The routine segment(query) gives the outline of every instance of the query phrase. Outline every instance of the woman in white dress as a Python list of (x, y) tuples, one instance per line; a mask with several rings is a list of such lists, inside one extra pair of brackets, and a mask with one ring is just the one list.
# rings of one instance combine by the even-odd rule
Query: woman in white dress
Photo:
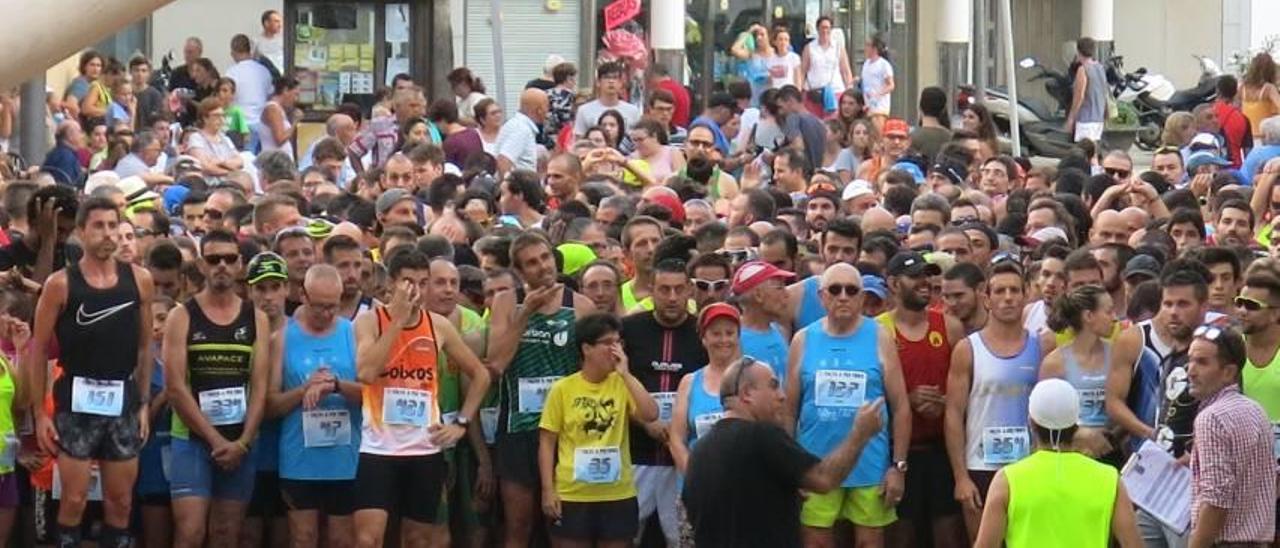
[(804, 49), (801, 58), (801, 70), (804, 75), (801, 87), (802, 91), (809, 91), (806, 95), (806, 104), (816, 116), (825, 117), (828, 112), (823, 103), (824, 89), (830, 88), (831, 97), (838, 97), (845, 89), (855, 81), (847, 53), (832, 40), (833, 19), (828, 16), (820, 16), (816, 22), (818, 38), (808, 43)]

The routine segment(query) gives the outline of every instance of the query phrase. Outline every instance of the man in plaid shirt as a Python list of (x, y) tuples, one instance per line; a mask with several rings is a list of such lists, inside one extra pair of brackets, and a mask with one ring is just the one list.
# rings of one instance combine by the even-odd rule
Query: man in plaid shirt
[(1192, 395), (1201, 401), (1200, 410), (1195, 420), (1191, 462), (1193, 488), (1192, 527), (1189, 548), (1268, 546), (1275, 536), (1276, 460), (1273, 451), (1272, 427), (1263, 409), (1256, 403), (1241, 394), (1239, 387), (1241, 370), (1246, 360), (1246, 348), (1242, 335), (1232, 327), (1205, 325), (1196, 329), (1189, 353), (1188, 378)]

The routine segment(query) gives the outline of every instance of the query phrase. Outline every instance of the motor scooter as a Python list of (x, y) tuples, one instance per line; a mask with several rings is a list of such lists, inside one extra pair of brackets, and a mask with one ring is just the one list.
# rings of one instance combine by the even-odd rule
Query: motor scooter
[[(1074, 145), (1073, 136), (1064, 129), (1067, 110), (1070, 106), (1072, 83), (1068, 77), (1061, 72), (1048, 69), (1029, 56), (1018, 63), (1023, 69), (1038, 69), (1037, 73), (1030, 78), (1029, 82), (1044, 81), (1045, 90), (1058, 105), (1052, 106), (1037, 97), (1018, 97), (1017, 106), (1023, 150), (1014, 154), (1061, 158), (1068, 156)], [(1010, 132), (1011, 106), (1007, 89), (1001, 85), (987, 89), (983, 104), (991, 114), (1003, 141)], [(966, 99), (968, 105), (977, 99), (974, 86), (961, 85), (961, 97)]]
[[(1190, 111), (1202, 104), (1210, 103), (1216, 99), (1218, 82), (1222, 75), (1222, 71), (1214, 60), (1206, 56), (1194, 55), (1201, 67), (1201, 74), (1198, 84), (1191, 88), (1178, 90), (1171, 81), (1161, 75), (1149, 72), (1144, 66), (1131, 73), (1126, 73), (1122, 82), (1113, 87), (1113, 94), (1117, 102), (1130, 103), (1137, 113), (1140, 126), (1136, 140), (1137, 147), (1144, 150), (1153, 150), (1158, 147), (1165, 122), (1170, 113), (1182, 111)], [(1118, 56), (1113, 62), (1118, 68), (1122, 68), (1123, 58)]]

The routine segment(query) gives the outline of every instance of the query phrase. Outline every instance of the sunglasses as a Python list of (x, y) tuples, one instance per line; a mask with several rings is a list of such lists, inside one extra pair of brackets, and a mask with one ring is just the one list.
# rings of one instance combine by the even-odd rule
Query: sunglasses
[(1129, 177), (1132, 171), (1123, 169), (1111, 168), (1104, 168), (1104, 172), (1109, 176), (1113, 178), (1120, 179), (1124, 179)]
[(834, 284), (825, 288), (826, 292), (833, 297), (838, 297), (842, 295), (845, 295), (849, 297), (855, 297), (862, 292), (862, 288), (854, 284)]
[(1205, 324), (1200, 326), (1194, 331), (1193, 336), (1196, 338), (1201, 338), (1210, 341), (1215, 341), (1221, 337), (1223, 333), (1222, 328), (1214, 325)]
[(230, 266), (236, 264), (240, 259), (240, 254), (209, 254), (202, 257), (207, 264), (211, 266), (217, 266), (218, 264), (222, 264)]
[(950, 224), (953, 226), (961, 226), (966, 224), (975, 222), (979, 222), (979, 218), (975, 216), (973, 217), (966, 217), (953, 219)]
[(754, 258), (754, 252), (749, 249), (743, 249), (739, 250), (725, 250), (717, 251), (716, 253), (730, 262), (735, 263), (745, 262)]
[(745, 355), (732, 365), (729, 371), (729, 377), (723, 381), (721, 387), (728, 387), (727, 391), (722, 390), (720, 397), (722, 404), (727, 401), (728, 398), (736, 396), (740, 393), (741, 386), (744, 373), (748, 366), (756, 361), (753, 357)]
[(1276, 308), (1276, 307), (1268, 304), (1259, 300), (1244, 296), (1236, 296), (1233, 301), (1236, 306), (1251, 312)]
[(729, 284), (729, 280), (707, 280), (695, 278), (692, 280), (694, 285), (697, 290), (707, 292), (719, 292), (726, 288)]
[(1022, 262), (1020, 257), (1016, 254), (1009, 252), (999, 252), (991, 258), (990, 263), (992, 266), (1005, 262), (1011, 262), (1021, 266)]

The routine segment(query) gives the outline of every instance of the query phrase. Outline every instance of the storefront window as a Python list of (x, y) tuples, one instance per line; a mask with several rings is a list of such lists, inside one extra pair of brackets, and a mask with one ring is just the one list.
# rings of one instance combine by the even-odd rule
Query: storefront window
[(297, 6), (294, 24), (294, 52), (293, 63), (301, 85), (300, 103), (315, 111), (332, 111), (352, 95), (372, 96), (376, 82), (375, 49), (376, 10), (373, 4), (301, 3)]

